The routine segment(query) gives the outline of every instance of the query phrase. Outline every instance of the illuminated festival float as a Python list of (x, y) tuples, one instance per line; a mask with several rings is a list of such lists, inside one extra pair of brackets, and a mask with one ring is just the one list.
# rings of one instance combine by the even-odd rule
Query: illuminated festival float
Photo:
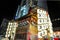
[[(14, 21), (10, 21), (8, 24), (8, 27), (6, 33), (6, 37), (9, 38), (11, 39), (9, 40), (44, 40), (44, 38), (48, 38), (48, 40), (50, 40), (50, 37), (54, 36), (53, 35), (52, 23), (49, 16), (47, 7), (46, 0), (22, 0), (20, 5), (18, 7)], [(9, 32), (8, 33), (8, 31), (9, 31)]]

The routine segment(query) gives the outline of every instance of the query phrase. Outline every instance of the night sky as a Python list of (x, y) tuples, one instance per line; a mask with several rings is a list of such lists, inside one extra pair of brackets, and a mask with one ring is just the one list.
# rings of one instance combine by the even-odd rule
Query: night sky
[[(51, 20), (57, 19), (60, 18), (60, 1), (54, 1), (50, 2), (49, 0), (48, 5), (48, 9), (50, 16)], [(53, 27), (60, 27), (60, 20), (56, 20), (58, 21), (52, 21), (53, 25)]]
[[(10, 20), (13, 19), (15, 15), (17, 10), (18, 4), (20, 4), (20, 0), (1, 0), (0, 3), (0, 25), (4, 17), (5, 18)], [(59, 2), (55, 1), (56, 2), (52, 1), (47, 1), (48, 7), (48, 11), (50, 15), (51, 20), (58, 18), (60, 18), (60, 13), (59, 15), (60, 11), (60, 2), (58, 1)], [(59, 27), (60, 25), (59, 26), (60, 22), (60, 21), (56, 21), (52, 22), (54, 27), (57, 27), (55, 26)]]

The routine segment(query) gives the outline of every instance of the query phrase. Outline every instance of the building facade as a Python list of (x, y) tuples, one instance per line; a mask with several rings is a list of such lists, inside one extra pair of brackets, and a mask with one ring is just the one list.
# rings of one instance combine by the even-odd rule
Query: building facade
[[(46, 37), (50, 40), (50, 36), (51, 38), (53, 36), (53, 32), (52, 23), (50, 19), (50, 17), (47, 10), (44, 8), (46, 8), (46, 3), (45, 2), (47, 1), (45, 1), (37, 0), (39, 1), (35, 0), (29, 0), (31, 1), (27, 0), (22, 0), (21, 6), (20, 4), (18, 7), (14, 21), (10, 21), (8, 24), (8, 26), (5, 37), (10, 39), (11, 40), (44, 40), (44, 37)], [(26, 4), (22, 3), (25, 2), (26, 2)], [(36, 3), (35, 4), (35, 2), (36, 2)], [(44, 3), (45, 3), (45, 4), (44, 4)]]

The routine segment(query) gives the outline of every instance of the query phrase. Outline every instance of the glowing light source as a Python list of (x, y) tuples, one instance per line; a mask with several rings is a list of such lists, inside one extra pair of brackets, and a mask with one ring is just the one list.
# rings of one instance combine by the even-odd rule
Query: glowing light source
[(25, 5), (21, 7), (19, 5), (19, 9), (18, 7), (17, 12), (15, 18), (16, 19), (20, 18), (28, 14), (29, 8), (27, 5)]
[[(43, 36), (50, 35), (52, 36), (53, 33), (52, 28), (52, 24), (49, 16), (47, 11), (46, 11), (42, 9), (37, 9), (37, 11), (38, 15), (37, 13), (38, 21), (37, 22), (38, 26), (37, 24), (38, 28), (38, 38), (42, 38)], [(49, 32), (48, 33), (48, 31), (49, 31)]]
[(38, 32), (38, 38), (42, 38), (42, 32)]
[(37, 13), (40, 14), (46, 14), (46, 11), (45, 11), (41, 9), (37, 9)]

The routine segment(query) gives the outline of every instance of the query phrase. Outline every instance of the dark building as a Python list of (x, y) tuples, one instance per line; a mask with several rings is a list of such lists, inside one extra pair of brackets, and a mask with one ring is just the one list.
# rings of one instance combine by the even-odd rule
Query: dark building
[(5, 36), (7, 28), (7, 27), (9, 20), (8, 20), (4, 18), (0, 27), (0, 35)]

